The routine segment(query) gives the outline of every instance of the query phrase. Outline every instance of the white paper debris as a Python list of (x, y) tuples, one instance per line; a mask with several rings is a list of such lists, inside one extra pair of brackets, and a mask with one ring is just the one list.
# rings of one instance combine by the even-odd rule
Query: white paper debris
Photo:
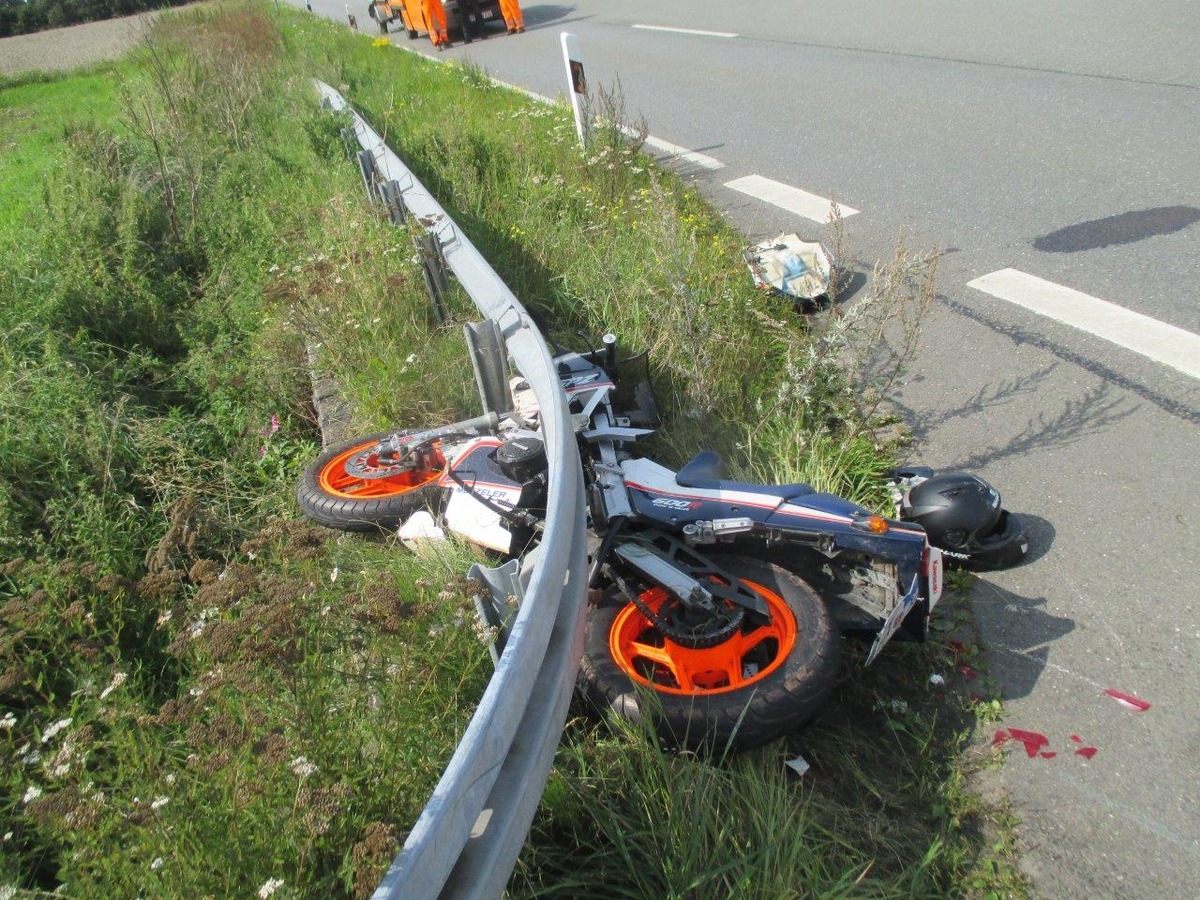
[(798, 775), (803, 776), (810, 768), (810, 764), (801, 756), (797, 756), (796, 758), (786, 761), (785, 765), (795, 771)]
[(428, 511), (420, 510), (412, 514), (399, 529), (398, 536), (403, 544), (410, 549), (415, 550), (423, 543), (434, 541), (442, 541), (446, 540), (445, 532), (436, 523), (433, 517)]

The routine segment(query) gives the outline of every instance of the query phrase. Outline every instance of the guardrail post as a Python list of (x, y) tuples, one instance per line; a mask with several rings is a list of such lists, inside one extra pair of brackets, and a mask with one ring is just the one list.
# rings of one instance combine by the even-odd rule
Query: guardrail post
[(444, 297), (450, 286), (446, 274), (445, 262), (437, 235), (430, 231), (414, 236), (413, 240), (421, 260), (423, 277), (437, 316), (439, 323), (444, 324), (448, 318)]
[(398, 183), (394, 178), (383, 182), (379, 187), (379, 193), (387, 209), (391, 224), (395, 226), (403, 225), (407, 219), (407, 212), (403, 202), (402, 193)]
[(373, 203), (378, 201), (377, 186), (378, 175), (373, 156), (370, 151), (364, 149), (357, 153), (357, 161), (368, 198)]
[(495, 412), (502, 415), (514, 408), (508, 384), (507, 352), (499, 326), (494, 320), (489, 319), (482, 322), (464, 324), (464, 333), (470, 352), (484, 412)]
[(352, 158), (358, 151), (358, 142), (354, 130), (348, 127), (344, 127), (340, 129), (340, 134), (347, 159)]

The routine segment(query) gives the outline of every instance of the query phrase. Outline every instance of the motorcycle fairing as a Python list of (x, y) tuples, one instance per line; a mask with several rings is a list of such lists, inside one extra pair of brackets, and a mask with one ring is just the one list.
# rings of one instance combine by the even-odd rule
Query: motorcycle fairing
[(489, 436), (471, 440), (448, 467), (471, 489), (466, 489), (446, 473), (440, 478), (439, 485), (450, 490), (443, 515), (447, 529), (474, 543), (502, 553), (512, 552), (513, 536), (503, 515), (480, 502), (477, 495), (481, 495), (500, 508), (508, 510), (515, 508), (521, 499), (522, 487), (503, 474), (494, 458), (496, 449), (503, 443), (499, 438)]
[[(782, 487), (783, 495), (771, 487), (722, 481), (719, 487), (685, 487), (679, 484), (675, 472), (646, 458), (623, 460), (620, 465), (635, 509), (641, 516), (670, 525), (702, 519), (746, 516), (763, 525), (790, 530), (834, 531), (840, 545), (891, 557), (913, 556), (915, 572), (925, 545), (924, 530), (890, 521), (888, 533), (881, 535), (855, 529), (852, 523), (870, 514), (868, 510), (835, 495), (813, 492), (794, 494), (786, 493), (796, 485)], [(905, 551), (881, 552), (885, 546), (905, 545)]]

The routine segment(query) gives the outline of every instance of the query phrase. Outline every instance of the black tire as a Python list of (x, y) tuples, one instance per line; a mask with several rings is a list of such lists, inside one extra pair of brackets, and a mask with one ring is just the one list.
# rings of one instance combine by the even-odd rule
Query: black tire
[(406, 29), (407, 38), (410, 40), (415, 40), (419, 36), (419, 32), (414, 29)]
[[(366, 532), (396, 528), (412, 513), (428, 505), (438, 494), (441, 468), (432, 468), (422, 471), (392, 467), (390, 476), (368, 480), (358, 479), (344, 467), (347, 462), (368, 453), (372, 447), (396, 434), (405, 435), (414, 432), (402, 431), (367, 435), (327, 449), (304, 471), (296, 490), (297, 501), (305, 515), (324, 526), (352, 532)], [(360, 489), (364, 496), (354, 496)]]
[[(773, 617), (792, 615), (794, 630), (787, 654), (779, 652), (789, 641), (764, 639), (747, 618), (739, 632), (726, 640), (725, 654), (748, 634), (759, 635), (760, 645), (738, 658), (744, 674), (755, 657), (763, 665), (742, 684), (733, 683), (680, 690), (665, 666), (627, 656), (629, 646), (648, 646), (651, 640), (661, 645), (659, 653), (671, 648), (633, 605), (615, 598), (610, 590), (604, 603), (588, 611), (580, 679), (587, 698), (603, 714), (612, 714), (636, 722), (649, 721), (661, 739), (672, 745), (719, 752), (758, 746), (800, 728), (814, 716), (835, 684), (838, 671), (838, 635), (826, 605), (806, 583), (776, 565), (744, 557), (724, 556), (714, 558), (720, 567), (769, 602)], [(644, 677), (635, 680), (613, 654), (618, 652), (635, 671), (643, 664), (654, 684)], [(646, 643), (628, 643), (622, 638), (645, 628)], [(790, 626), (784, 620), (771, 625), (785, 635)], [(722, 645), (699, 653), (722, 652)]]
[(379, 24), (380, 32), (383, 36), (388, 34), (388, 21), (385, 19), (380, 19), (378, 23)]

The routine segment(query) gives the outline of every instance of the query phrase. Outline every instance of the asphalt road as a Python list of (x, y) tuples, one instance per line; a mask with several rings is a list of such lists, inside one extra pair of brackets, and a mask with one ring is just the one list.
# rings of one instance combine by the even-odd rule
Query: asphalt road
[[(436, 52), (424, 41), (394, 41), (440, 59), (469, 56), (498, 79), (553, 97), (566, 93), (558, 34), (578, 34), (590, 83), (621, 83), (630, 113), (644, 113), (653, 136), (713, 157), (723, 168), (678, 165), (751, 240), (793, 230), (817, 238), (819, 224), (729, 188), (729, 181), (756, 174), (860, 209), (845, 222), (860, 267), (889, 255), (901, 229), (912, 248), (942, 248), (939, 304), (926, 326), (923, 346), (896, 397), (918, 437), (913, 461), (980, 472), (1029, 523), (1034, 548), (1026, 565), (982, 579), (972, 599), (1007, 710), (1005, 726), (1045, 734), (1052, 759), (1015, 748), (987, 785), (1005, 791), (1019, 816), (1023, 861), (1038, 891), (1048, 897), (1195, 897), (1200, 895), (1200, 596), (1200, 380), (1117, 344), (967, 286), (978, 277), (1010, 267), (1180, 328), (1183, 341), (1200, 332), (1200, 6), (1187, 0), (1009, 0), (1003, 4), (978, 0), (845, 0), (841, 4), (755, 3), (751, 19), (738, 4), (582, 0), (571, 5), (525, 4), (527, 32)], [(1111, 687), (1151, 702), (1150, 710), (1135, 713), (1104, 694)], [(317, 1), (316, 11), (345, 19), (344, 5)], [(1073, 752), (1085, 745), (1098, 748), (1090, 760)], [(1118, 324), (1116, 339), (1141, 325)], [(648, 30), (645, 25), (715, 33)]]

